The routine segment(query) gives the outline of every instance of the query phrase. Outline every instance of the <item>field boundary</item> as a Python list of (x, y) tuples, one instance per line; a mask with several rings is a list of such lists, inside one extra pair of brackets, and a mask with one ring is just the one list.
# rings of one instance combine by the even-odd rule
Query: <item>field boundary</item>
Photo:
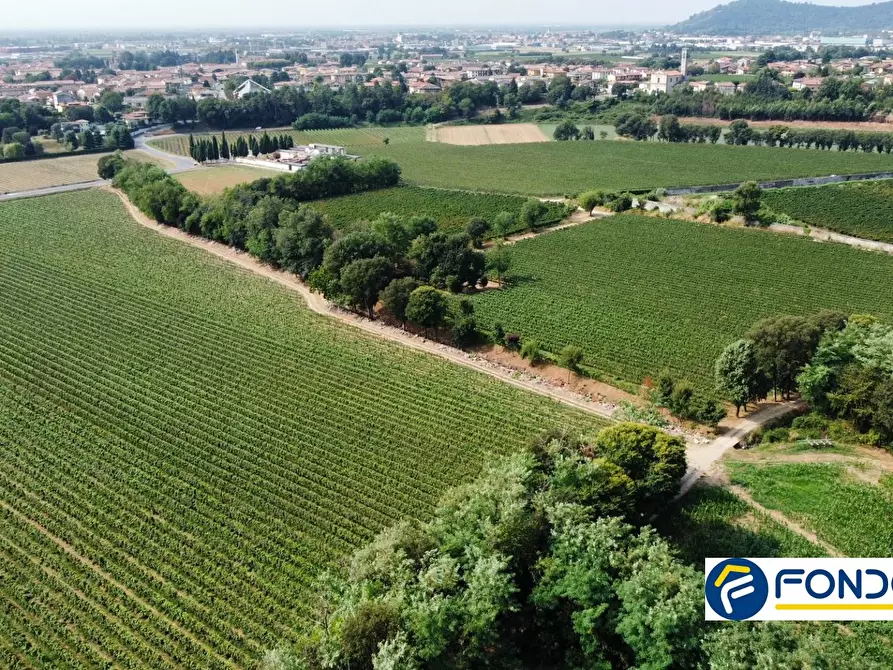
[[(893, 179), (893, 172), (887, 171), (882, 172), (841, 175), (833, 175), (821, 177), (812, 177), (765, 181), (758, 184), (762, 189), (778, 189), (796, 187), (820, 186), (841, 183)], [(668, 196), (679, 196), (717, 193), (733, 191), (746, 182), (740, 182), (729, 184), (707, 185), (684, 187), (674, 187), (665, 189)], [(634, 193), (645, 192), (644, 190), (635, 190)]]

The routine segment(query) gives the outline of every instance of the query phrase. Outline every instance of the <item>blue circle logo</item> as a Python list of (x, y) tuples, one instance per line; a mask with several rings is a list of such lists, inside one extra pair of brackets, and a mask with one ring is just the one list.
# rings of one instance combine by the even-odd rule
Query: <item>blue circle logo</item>
[(751, 618), (763, 608), (768, 598), (768, 583), (764, 573), (758, 566), (749, 560), (736, 558), (722, 561), (711, 570), (706, 579), (705, 590), (707, 602), (715, 613), (725, 619), (739, 621)]

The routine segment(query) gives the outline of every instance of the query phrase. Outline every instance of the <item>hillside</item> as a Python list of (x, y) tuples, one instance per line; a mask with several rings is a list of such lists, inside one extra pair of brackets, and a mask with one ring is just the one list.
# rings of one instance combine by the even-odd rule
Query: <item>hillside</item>
[(780, 0), (736, 0), (695, 15), (682, 22), (669, 27), (670, 31), (692, 34), (755, 34), (804, 33), (815, 30), (831, 33), (873, 32), (893, 28), (893, 1), (853, 7), (822, 6), (808, 3), (797, 3)]

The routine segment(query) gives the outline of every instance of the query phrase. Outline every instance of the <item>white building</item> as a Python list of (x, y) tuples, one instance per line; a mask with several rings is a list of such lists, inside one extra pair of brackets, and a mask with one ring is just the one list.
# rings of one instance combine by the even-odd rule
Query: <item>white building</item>
[(648, 81), (640, 85), (651, 94), (664, 93), (669, 93), (678, 85), (682, 83), (685, 79), (684, 75), (678, 71), (660, 71), (652, 72)]
[(254, 81), (251, 79), (246, 79), (239, 87), (235, 89), (234, 94), (236, 98), (241, 99), (250, 94), (259, 92), (266, 93), (270, 93), (270, 90)]

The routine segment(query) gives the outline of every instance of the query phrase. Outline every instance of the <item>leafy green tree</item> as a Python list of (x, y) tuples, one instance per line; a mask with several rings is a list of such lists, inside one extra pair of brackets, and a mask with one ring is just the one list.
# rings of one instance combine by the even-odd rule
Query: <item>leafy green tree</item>
[(721, 354), (715, 363), (715, 377), (717, 391), (727, 400), (736, 406), (736, 417), (740, 415), (741, 407), (747, 408), (747, 403), (758, 400), (765, 390), (765, 381), (757, 360), (755, 344), (748, 340), (740, 340), (729, 345)]
[(595, 135), (592, 126), (586, 125), (581, 129), (580, 139), (590, 141), (595, 141)]
[(277, 264), (284, 269), (305, 278), (322, 264), (325, 250), (331, 244), (334, 235), (332, 229), (318, 212), (307, 206), (302, 206), (295, 210), (287, 210), (280, 213), (277, 228), (275, 232), (275, 256)]
[(380, 256), (367, 259), (360, 259), (349, 264), (342, 269), (340, 275), (340, 281), (341, 289), (349, 304), (356, 308), (364, 308), (369, 318), (374, 320), (374, 308), (381, 292), (390, 281), (393, 271), (393, 264), (389, 259)]
[(438, 329), (444, 325), (449, 311), (449, 295), (431, 286), (420, 286), (411, 293), (406, 309), (406, 319), (410, 322), (425, 329), (425, 337), (427, 338), (429, 329)]
[(580, 347), (573, 345), (566, 345), (559, 353), (558, 362), (560, 366), (568, 369), (568, 381), (570, 381), (570, 374), (580, 372), (580, 365), (583, 360), (583, 352)]
[(567, 119), (560, 122), (553, 133), (553, 139), (558, 141), (577, 140), (580, 138), (580, 131), (576, 124), (572, 121)]
[(113, 179), (117, 173), (125, 167), (125, 159), (123, 153), (117, 151), (110, 155), (101, 157), (98, 162), (98, 176), (102, 179)]
[(678, 490), (679, 483), (686, 470), (685, 444), (680, 438), (672, 436), (657, 428), (629, 423), (621, 423), (605, 429), (598, 435), (594, 445), (596, 453), (620, 466), (636, 484), (635, 494), (637, 511), (645, 518), (671, 500)]
[(605, 192), (598, 190), (593, 190), (582, 193), (578, 198), (579, 206), (588, 212), (590, 216), (592, 216), (594, 209), (605, 204)]
[(732, 194), (732, 199), (735, 212), (743, 215), (746, 221), (753, 221), (760, 209), (761, 203), (762, 190), (756, 182), (745, 182), (738, 187)]
[(525, 339), (521, 346), (520, 353), (521, 357), (528, 360), (534, 366), (541, 362), (542, 358), (542, 350), (539, 341), (535, 339)]
[(477, 248), (481, 248), (486, 235), (490, 230), (490, 224), (483, 218), (476, 217), (470, 220), (466, 228), (466, 232), (470, 238), (474, 247)]
[(536, 227), (545, 217), (548, 213), (548, 208), (541, 200), (530, 198), (522, 206), (519, 217), (521, 221), (527, 229), (533, 231)]
[(487, 253), (487, 270), (495, 276), (496, 281), (501, 283), (505, 280), (508, 273), (511, 268), (512, 260), (512, 252), (511, 247), (505, 244), (499, 243)]
[(220, 147), (220, 157), (225, 160), (229, 160), (231, 156), (230, 147), (224, 131), (222, 134), (222, 137)]
[(406, 312), (412, 292), (419, 287), (419, 283), (412, 277), (403, 277), (391, 281), (381, 293), (381, 300), (383, 304), (391, 313), (394, 317), (400, 321), (404, 328), (407, 320)]
[(503, 211), (496, 215), (493, 222), (493, 231), (495, 236), (502, 238), (507, 237), (514, 228), (516, 224), (516, 216), (510, 212)]
[(753, 341), (758, 362), (761, 368), (769, 377), (777, 400), (777, 392), (781, 390), (783, 397), (790, 398), (790, 393), (796, 389), (796, 377), (810, 360), (818, 339), (818, 326), (805, 317), (797, 316), (776, 316), (761, 320), (746, 334), (746, 339)]
[(677, 116), (671, 114), (661, 117), (658, 132), (658, 139), (668, 142), (679, 142), (683, 140), (683, 131)]

